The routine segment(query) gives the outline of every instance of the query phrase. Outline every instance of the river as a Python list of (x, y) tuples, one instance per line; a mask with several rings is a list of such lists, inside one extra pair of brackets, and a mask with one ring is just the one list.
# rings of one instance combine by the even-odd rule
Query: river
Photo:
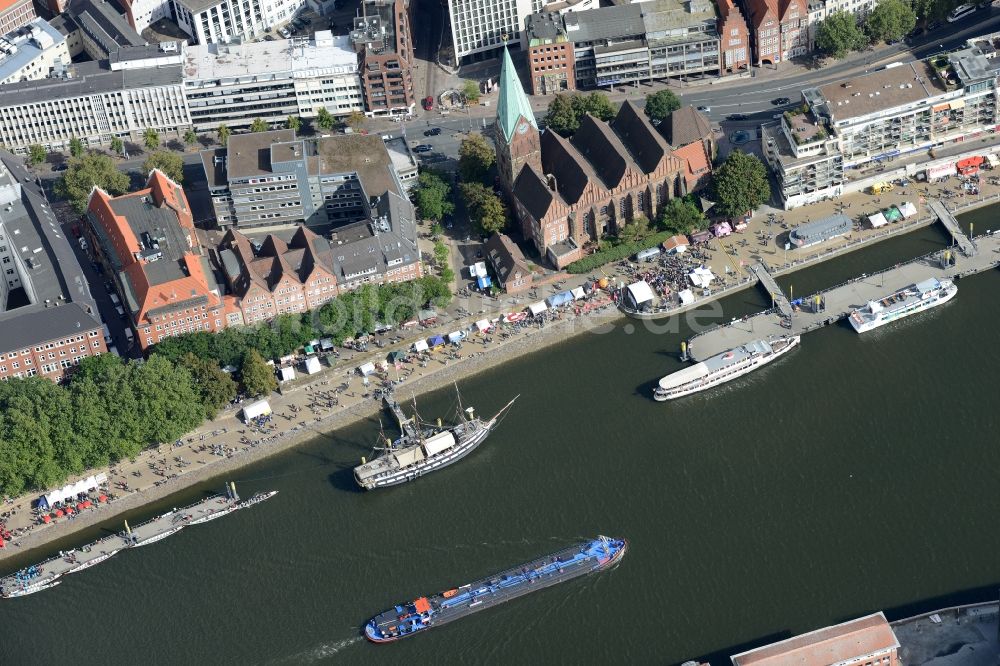
[[(0, 664), (132, 664), (673, 663), (708, 654), (719, 665), (739, 649), (882, 609), (918, 609), (955, 600), (994, 598), (1000, 572), (995, 523), (999, 513), (996, 384), (1000, 358), (996, 272), (962, 280), (957, 298), (942, 307), (859, 338), (845, 323), (808, 334), (790, 357), (714, 391), (670, 403), (654, 403), (649, 394), (656, 379), (681, 365), (674, 355), (687, 330), (661, 335), (620, 323), (613, 332), (576, 337), (462, 382), (462, 400), (486, 415), (521, 394), (510, 415), (482, 448), (460, 464), (402, 487), (364, 494), (354, 488), (349, 469), (369, 453), (379, 425), (372, 419), (241, 470), (235, 479), (243, 496), (272, 487), (281, 493), (266, 504), (178, 534), (157, 545), (125, 553), (46, 592), (0, 603)], [(629, 538), (632, 547), (618, 569), (564, 584), (390, 646), (370, 646), (360, 636), (360, 627), (372, 615), (402, 600), (458, 585), (598, 533)], [(940, 247), (944, 236), (933, 226), (779, 280), (799, 295)], [(763, 293), (754, 288), (722, 301), (726, 318), (764, 308)], [(448, 414), (456, 406), (452, 390), (418, 397), (417, 407), (425, 419)], [(222, 485), (220, 480), (170, 498), (175, 507)], [(962, 218), (985, 231), (992, 213), (986, 210)]]

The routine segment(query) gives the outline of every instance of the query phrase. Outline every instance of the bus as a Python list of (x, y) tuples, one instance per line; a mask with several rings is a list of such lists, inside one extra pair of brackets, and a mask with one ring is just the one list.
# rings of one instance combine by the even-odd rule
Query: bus
[(954, 9), (947, 17), (947, 22), (955, 22), (973, 13), (976, 9), (975, 5), (969, 4), (962, 4)]

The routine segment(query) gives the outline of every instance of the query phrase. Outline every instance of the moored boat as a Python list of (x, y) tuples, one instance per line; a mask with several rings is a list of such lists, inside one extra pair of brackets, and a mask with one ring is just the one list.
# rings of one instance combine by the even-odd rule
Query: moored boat
[(628, 547), (628, 541), (601, 536), (480, 580), (396, 606), (372, 618), (365, 626), (364, 632), (369, 641), (379, 643), (391, 642), (449, 622), (529, 593), (594, 572), (609, 568), (621, 561)]
[(866, 305), (851, 312), (848, 319), (855, 331), (860, 334), (889, 323), (945, 303), (957, 294), (957, 287), (951, 280), (931, 278), (906, 287), (877, 301), (870, 301)]
[(666, 401), (699, 392), (737, 378), (782, 356), (799, 344), (800, 336), (780, 336), (754, 341), (726, 351), (666, 376), (660, 380), (653, 396), (656, 401)]

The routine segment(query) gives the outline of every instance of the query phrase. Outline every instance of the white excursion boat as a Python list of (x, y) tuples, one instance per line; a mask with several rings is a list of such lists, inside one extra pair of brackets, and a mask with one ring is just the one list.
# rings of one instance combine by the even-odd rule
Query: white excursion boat
[(857, 333), (864, 333), (891, 322), (945, 303), (957, 294), (957, 287), (951, 280), (931, 278), (905, 288), (877, 301), (870, 301), (863, 307), (850, 312), (849, 321)]
[(654, 399), (658, 401), (666, 401), (695, 393), (726, 382), (741, 376), (780, 357), (799, 344), (801, 336), (781, 336), (763, 340), (757, 340), (723, 352), (694, 365), (665, 376), (654, 391)]

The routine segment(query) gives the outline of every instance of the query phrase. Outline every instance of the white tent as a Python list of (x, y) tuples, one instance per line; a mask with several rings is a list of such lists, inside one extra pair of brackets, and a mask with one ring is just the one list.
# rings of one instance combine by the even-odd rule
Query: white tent
[(455, 343), (460, 341), (465, 338), (464, 332), (458, 331), (454, 331), (456, 332), (449, 333), (447, 337), (450, 342)]
[(688, 276), (694, 286), (699, 287), (708, 287), (715, 277), (711, 270), (704, 266), (700, 266), (691, 271)]
[(315, 374), (321, 371), (320, 363), (318, 358), (314, 356), (311, 356), (306, 359), (305, 364), (305, 372), (308, 374)]
[(586, 295), (582, 287), (578, 286), (572, 290), (572, 293), (574, 300), (579, 300), (584, 299)]
[(425, 352), (429, 349), (428, 345), (426, 341), (421, 339), (413, 343), (413, 350), (416, 352)]
[(532, 315), (538, 315), (547, 310), (547, 305), (542, 301), (529, 305), (528, 308)]
[(655, 300), (655, 296), (650, 286), (644, 281), (631, 284), (627, 288), (633, 302), (637, 306)]
[(907, 201), (898, 207), (898, 208), (905, 219), (913, 216), (917, 214), (917, 210), (913, 203)]
[(244, 406), (243, 408), (244, 420), (248, 421), (263, 415), (271, 415), (271, 409), (267, 400), (261, 400)]
[(279, 380), (283, 382), (286, 381), (294, 380), (296, 375), (293, 367), (284, 367), (279, 370)]
[(691, 303), (695, 301), (694, 295), (691, 289), (685, 289), (677, 293), (682, 305), (686, 305)]
[(484, 319), (476, 322), (475, 326), (479, 332), (484, 333), (490, 329), (492, 325), (488, 320)]
[(873, 215), (868, 216), (869, 221), (873, 229), (874, 228), (878, 228), (887, 225), (888, 223), (882, 212), (878, 212)]
[(364, 376), (372, 374), (375, 370), (375, 366), (372, 362), (368, 362), (358, 367), (358, 371)]

